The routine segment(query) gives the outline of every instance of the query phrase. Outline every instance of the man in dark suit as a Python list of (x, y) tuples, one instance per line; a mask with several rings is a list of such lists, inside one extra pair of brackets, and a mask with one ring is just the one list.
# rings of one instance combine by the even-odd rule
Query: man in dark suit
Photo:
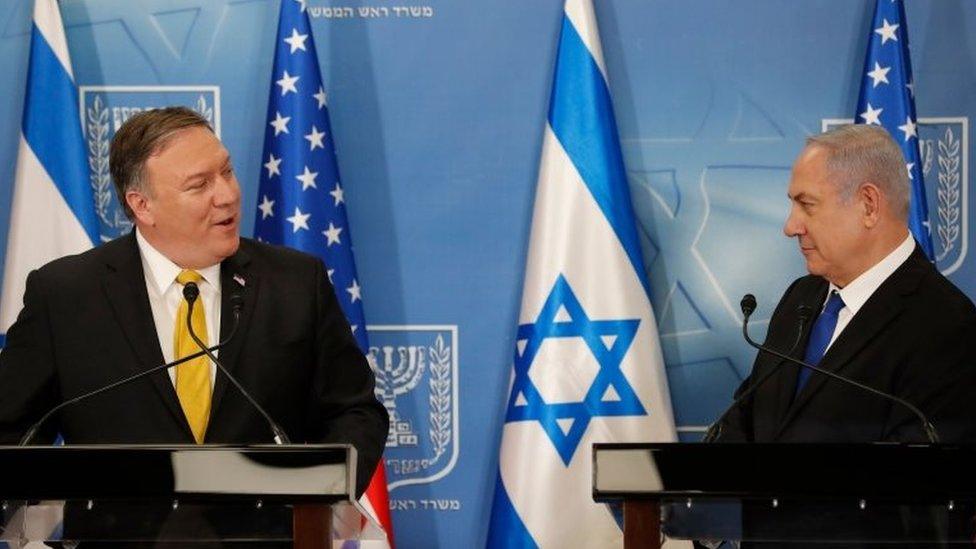
[[(374, 376), (352, 336), (321, 262), (310, 255), (239, 238), (240, 191), (228, 154), (205, 120), (187, 108), (168, 108), (137, 114), (120, 127), (112, 143), (111, 167), (120, 200), (136, 227), (132, 233), (82, 254), (55, 260), (29, 275), (23, 308), (9, 332), (0, 360), (0, 441), (13, 444), (44, 412), (63, 401), (198, 350), (187, 337), (183, 288), (188, 276), (199, 286), (200, 296), (193, 311), (196, 331), (212, 345), (229, 336), (234, 324), (233, 296), (240, 296), (242, 305), (236, 333), (218, 353), (221, 361), (295, 442), (353, 443), (359, 453), (357, 493), (363, 492), (380, 458), (387, 433), (388, 415), (374, 395)], [(49, 442), (59, 432), (67, 443), (271, 443), (273, 435), (264, 419), (205, 357), (153, 375), (65, 408), (45, 426), (37, 442)]]
[[(777, 306), (769, 323), (765, 346), (911, 402), (930, 419), (943, 442), (976, 442), (976, 310), (970, 300), (935, 269), (910, 234), (907, 224), (910, 188), (902, 152), (885, 130), (877, 126), (846, 126), (810, 139), (794, 165), (788, 193), (792, 206), (783, 231), (789, 237), (796, 237), (810, 274), (791, 283)], [(749, 376), (736, 391), (736, 397), (759, 382), (755, 392), (732, 409), (720, 426), (720, 442), (854, 443), (883, 441), (928, 442), (919, 418), (904, 406), (760, 351)], [(944, 507), (911, 507), (873, 504), (868, 513), (843, 505), (794, 502), (788, 511), (772, 509), (767, 503), (743, 504), (743, 528), (752, 539), (777, 539), (769, 547), (802, 547), (782, 540), (846, 540), (837, 547), (859, 547), (855, 540), (919, 541), (924, 547), (936, 547), (938, 538), (972, 539), (971, 511), (948, 513)]]
[[(976, 310), (971, 301), (932, 266), (908, 231), (909, 183), (901, 150), (882, 127), (848, 126), (811, 138), (795, 163), (788, 192), (792, 207), (784, 228), (786, 236), (796, 237), (811, 275), (796, 280), (784, 293), (770, 320), (766, 345), (841, 375), (907, 400), (928, 416), (944, 442), (976, 442)], [(721, 441), (788, 442), (815, 442), (928, 441), (917, 417), (904, 407), (857, 388), (760, 352), (750, 375), (739, 388), (737, 395), (774, 370), (753, 395), (730, 413), (722, 426)], [(813, 318), (801, 326), (801, 309), (813, 311)]]

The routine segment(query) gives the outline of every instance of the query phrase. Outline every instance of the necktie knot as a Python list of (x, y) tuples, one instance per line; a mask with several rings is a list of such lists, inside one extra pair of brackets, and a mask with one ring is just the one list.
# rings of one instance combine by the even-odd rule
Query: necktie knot
[(830, 297), (827, 302), (824, 309), (824, 314), (837, 315), (841, 309), (845, 306), (845, 304), (840, 294), (836, 290), (831, 292)]
[(199, 273), (193, 270), (182, 270), (178, 275), (176, 279), (180, 285), (185, 285), (191, 282), (198, 284), (203, 278)]

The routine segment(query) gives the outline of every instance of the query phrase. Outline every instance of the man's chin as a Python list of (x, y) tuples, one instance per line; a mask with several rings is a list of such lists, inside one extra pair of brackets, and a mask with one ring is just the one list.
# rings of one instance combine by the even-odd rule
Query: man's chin
[(812, 261), (808, 259), (806, 262), (806, 268), (809, 274), (822, 277), (826, 274), (826, 270), (824, 266), (820, 263), (816, 261)]
[(228, 244), (228, 256), (232, 255), (236, 253), (240, 246), (240, 235), (236, 235)]
[(226, 241), (222, 242), (219, 248), (215, 250), (215, 255), (219, 257), (221, 261), (235, 254), (240, 246), (240, 238), (238, 234), (236, 237), (226, 239)]

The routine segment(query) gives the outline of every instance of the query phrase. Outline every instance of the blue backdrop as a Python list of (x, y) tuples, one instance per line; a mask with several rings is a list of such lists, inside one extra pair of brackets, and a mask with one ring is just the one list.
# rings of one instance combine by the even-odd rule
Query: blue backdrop
[[(561, 0), (470, 2), (446, 0), (308, 0), (331, 113), (376, 365), (415, 374), (387, 386), (401, 416), (401, 435), (389, 453), (395, 526), (400, 547), (473, 546), (483, 542), (497, 467), (497, 449), (509, 379), (531, 209), (561, 9)], [(806, 135), (854, 114), (873, 0), (741, 0), (737, 2), (661, 0), (603, 0), (596, 6), (622, 143), (667, 364), (671, 392), (682, 440), (694, 440), (724, 406), (755, 355), (740, 339), (737, 299), (747, 291), (758, 295), (757, 337), (786, 284), (804, 271), (795, 243), (782, 236), (789, 168)], [(212, 107), (244, 188), (244, 235), (252, 234), (278, 7), (277, 0), (61, 0), (76, 79), (90, 102), (99, 95), (112, 120), (125, 118), (125, 108), (173, 100)], [(975, 263), (967, 254), (972, 232), (968, 219), (970, 115), (976, 115), (976, 49), (967, 32), (976, 22), (976, 3), (963, 0), (913, 0), (907, 6), (930, 209), (939, 266), (970, 296), (976, 295)], [(25, 85), (31, 1), (3, 0), (0, 8), (0, 200), (0, 255), (5, 248), (14, 164)]]

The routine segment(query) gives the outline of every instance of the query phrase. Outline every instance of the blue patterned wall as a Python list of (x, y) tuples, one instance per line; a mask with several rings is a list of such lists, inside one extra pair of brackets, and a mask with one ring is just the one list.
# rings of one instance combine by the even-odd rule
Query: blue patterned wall
[[(468, 2), (445, 0), (308, 0), (333, 122), (368, 322), (378, 326), (375, 339), (393, 346), (433, 346), (440, 336), (439, 355), (448, 359), (459, 390), (452, 395), (451, 457), (428, 476), (403, 474), (391, 495), (400, 547), (472, 546), (482, 542), (497, 466), (497, 446), (509, 378), (531, 206), (561, 7), (560, 0)], [(757, 337), (786, 284), (804, 271), (795, 243), (782, 236), (789, 168), (806, 135), (819, 131), (826, 120), (853, 116), (873, 3), (867, 0), (742, 0), (738, 1), (606, 0), (596, 4), (624, 154), (639, 224), (681, 438), (692, 441), (726, 404), (755, 354), (740, 340), (738, 298), (747, 291), (758, 295)], [(244, 235), (251, 235), (278, 5), (276, 0), (61, 0), (77, 82), (83, 86), (215, 86), (223, 139), (233, 156), (244, 191)], [(973, 232), (968, 222), (970, 115), (976, 116), (976, 49), (968, 31), (976, 22), (976, 3), (960, 0), (913, 0), (907, 7), (924, 152), (928, 148), (931, 217), (944, 228), (942, 269), (971, 296), (976, 294), (975, 262), (966, 255)], [(26, 71), (31, 1), (0, 1), (0, 167), (0, 256), (4, 248)], [(939, 199), (940, 185), (957, 192), (957, 200)]]

